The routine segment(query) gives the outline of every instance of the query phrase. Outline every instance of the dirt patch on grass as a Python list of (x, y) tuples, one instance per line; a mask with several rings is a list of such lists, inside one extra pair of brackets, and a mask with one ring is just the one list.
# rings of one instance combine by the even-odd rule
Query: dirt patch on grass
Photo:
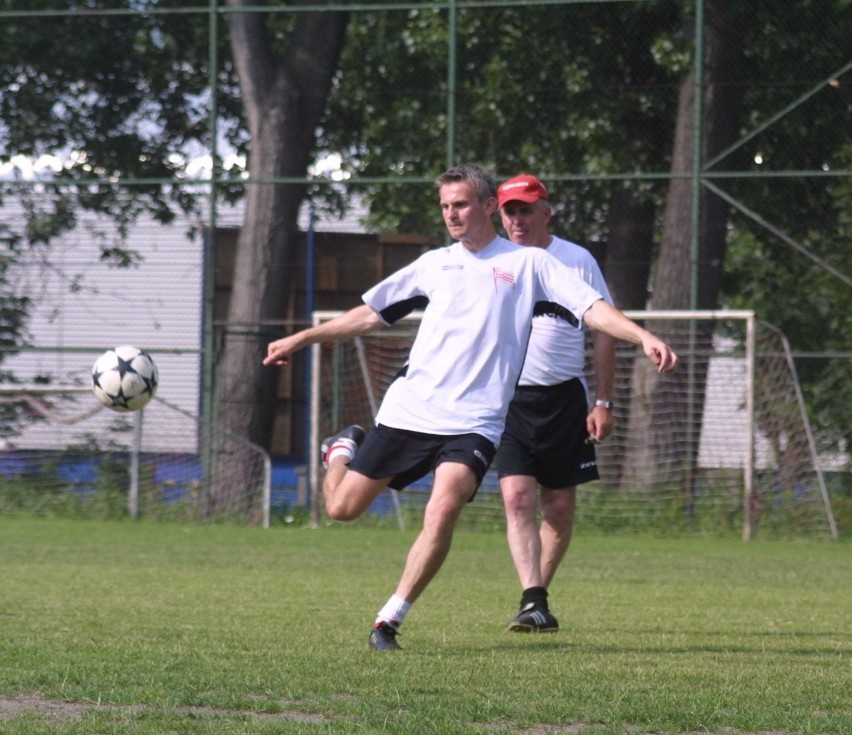
[(12, 699), (6, 698), (0, 698), (0, 721), (12, 719), (19, 715), (30, 712), (40, 714), (52, 721), (63, 721), (80, 719), (88, 707), (83, 704), (50, 700), (45, 700), (32, 696), (19, 696)]
[[(158, 708), (136, 705), (115, 705), (96, 702), (72, 702), (44, 699), (36, 695), (20, 695), (13, 698), (0, 697), (0, 722), (11, 720), (18, 716), (30, 713), (38, 715), (54, 725), (81, 720), (86, 714), (97, 711), (106, 711), (125, 716), (131, 716), (141, 713), (158, 711)], [(181, 707), (169, 708), (169, 712), (197, 717), (246, 717), (258, 720), (273, 720), (299, 722), (321, 725), (334, 721), (324, 716), (302, 712), (292, 708), (293, 702), (282, 703), (282, 711), (274, 713), (256, 712), (248, 710), (222, 709), (210, 707)], [(601, 724), (588, 722), (565, 724), (542, 724), (527, 728), (511, 728), (505, 723), (480, 723), (473, 726), (485, 732), (510, 730), (517, 735), (594, 735), (595, 731), (604, 728)], [(757, 732), (747, 734), (726, 728), (718, 731), (717, 735), (792, 735), (787, 732), (778, 730)], [(660, 733), (646, 733), (641, 727), (625, 724), (623, 729), (630, 735), (664, 735)], [(697, 731), (688, 735), (713, 735), (705, 731)]]
[[(36, 695), (20, 695), (13, 698), (0, 697), (0, 722), (11, 720), (18, 716), (29, 713), (36, 714), (53, 723), (59, 723), (80, 720), (87, 714), (96, 711), (107, 711), (125, 715), (133, 715), (143, 712), (154, 712), (156, 708), (137, 705), (116, 705), (93, 702), (72, 702), (44, 699)], [(317, 724), (323, 724), (329, 722), (328, 718), (322, 716), (289, 709), (274, 713), (255, 712), (246, 710), (219, 709), (210, 707), (178, 707), (169, 709), (170, 712), (198, 717), (221, 717), (240, 716), (255, 719), (286, 720)]]

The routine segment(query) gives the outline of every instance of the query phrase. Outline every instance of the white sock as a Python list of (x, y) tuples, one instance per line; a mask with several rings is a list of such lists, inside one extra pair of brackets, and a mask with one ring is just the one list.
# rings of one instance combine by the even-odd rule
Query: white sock
[(327, 463), (330, 465), (333, 459), (338, 456), (344, 456), (349, 463), (354, 457), (357, 447), (353, 441), (345, 438), (339, 440), (333, 444), (328, 453), (327, 458)]
[(377, 616), (376, 622), (386, 622), (397, 628), (401, 626), (412, 604), (394, 594), (389, 599), (384, 606), (379, 612)]

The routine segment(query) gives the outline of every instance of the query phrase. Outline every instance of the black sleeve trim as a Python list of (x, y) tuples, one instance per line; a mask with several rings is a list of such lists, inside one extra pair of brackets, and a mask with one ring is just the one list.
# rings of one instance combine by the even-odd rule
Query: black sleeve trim
[(411, 298), (392, 304), (380, 312), (381, 319), (388, 324), (393, 324), (408, 315), (416, 309), (425, 309), (429, 302), (428, 296), (416, 296)]
[(544, 316), (554, 316), (563, 319), (576, 328), (580, 326), (579, 322), (575, 316), (569, 310), (562, 306), (553, 302), (545, 301), (535, 303), (533, 317)]

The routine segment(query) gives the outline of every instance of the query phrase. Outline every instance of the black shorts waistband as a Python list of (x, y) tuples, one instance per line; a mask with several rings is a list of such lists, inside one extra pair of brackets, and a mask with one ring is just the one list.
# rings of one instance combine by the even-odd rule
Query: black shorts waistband
[(580, 382), (580, 378), (574, 378), (560, 383), (545, 385), (531, 385), (517, 386), (515, 391), (524, 392), (534, 392), (541, 393), (551, 391), (557, 391), (573, 384)]

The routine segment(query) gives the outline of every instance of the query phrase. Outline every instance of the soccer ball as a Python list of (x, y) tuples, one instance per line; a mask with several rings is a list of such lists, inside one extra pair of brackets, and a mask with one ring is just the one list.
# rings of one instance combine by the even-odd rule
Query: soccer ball
[(98, 400), (109, 409), (120, 412), (136, 411), (145, 406), (153, 396), (157, 388), (159, 376), (157, 367), (149, 354), (133, 346), (123, 345), (106, 351), (95, 361), (92, 371), (93, 390)]

